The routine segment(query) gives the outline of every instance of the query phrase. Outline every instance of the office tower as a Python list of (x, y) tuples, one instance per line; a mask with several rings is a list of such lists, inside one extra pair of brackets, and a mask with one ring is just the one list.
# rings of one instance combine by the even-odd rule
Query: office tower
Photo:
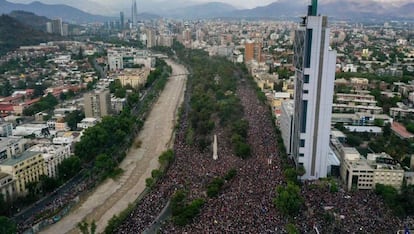
[(308, 13), (301, 23), (299, 29), (295, 32), (294, 53), (294, 64), (296, 68), (295, 93), (295, 105), (294, 124), (292, 156), (297, 166), (303, 166), (307, 172), (301, 179), (318, 179), (327, 175), (327, 161), (329, 149), (329, 143), (334, 82), (336, 63), (336, 51), (329, 50), (329, 39), (330, 31), (328, 27), (327, 16), (317, 16), (317, 0), (312, 0), (312, 4), (308, 8)]
[(63, 34), (62, 27), (62, 20), (61, 18), (57, 18), (57, 19), (52, 20), (52, 33), (55, 34), (61, 35)]
[(120, 12), (120, 27), (121, 31), (123, 28), (124, 30), (125, 22), (124, 12)]
[(102, 90), (100, 91), (96, 91), (84, 94), (84, 103), (85, 117), (88, 118), (101, 118), (110, 114), (110, 107), (111, 103), (109, 90)]
[(138, 17), (137, 7), (136, 0), (133, 0), (132, 3), (131, 14), (132, 26), (133, 28), (137, 27)]
[(252, 60), (256, 60), (257, 62), (261, 62), (262, 59), (260, 58), (262, 57), (261, 53), (262, 47), (261, 43), (258, 43), (254, 41), (248, 40), (245, 44), (245, 61), (248, 62)]

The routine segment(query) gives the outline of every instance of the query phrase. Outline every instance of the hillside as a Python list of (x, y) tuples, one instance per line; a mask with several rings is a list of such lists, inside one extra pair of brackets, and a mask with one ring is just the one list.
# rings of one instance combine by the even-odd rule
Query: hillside
[(109, 17), (103, 16), (90, 14), (73, 7), (62, 4), (45, 4), (38, 1), (33, 2), (28, 4), (15, 3), (9, 2), (5, 0), (0, 0), (0, 14), (8, 14), (13, 11), (21, 11), (32, 12), (37, 15), (44, 16), (51, 19), (60, 18), (67, 22), (83, 23), (92, 22), (97, 22), (95, 21), (103, 22), (112, 19)]
[(56, 40), (61, 38), (54, 35), (50, 35), (45, 33), (41, 31), (36, 30), (28, 26), (23, 24), (15, 19), (7, 15), (0, 15), (0, 55), (7, 53), (8, 51), (13, 50), (23, 45), (34, 45), (52, 40)]
[(21, 23), (30, 27), (37, 30), (44, 31), (46, 30), (46, 23), (52, 21), (46, 17), (42, 16), (38, 16), (33, 13), (24, 11), (13, 11), (8, 15), (10, 16), (17, 20)]

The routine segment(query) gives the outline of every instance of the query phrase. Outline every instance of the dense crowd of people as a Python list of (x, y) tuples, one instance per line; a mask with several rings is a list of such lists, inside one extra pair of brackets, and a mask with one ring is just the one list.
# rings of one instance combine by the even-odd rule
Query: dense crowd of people
[[(200, 213), (191, 224), (181, 227), (177, 226), (171, 221), (166, 221), (159, 232), (164, 233), (221, 233), (225, 232), (238, 233), (286, 233), (285, 227), (288, 223), (292, 223), (302, 232), (312, 232), (316, 230), (322, 233), (331, 233), (335, 232), (348, 233), (362, 232), (367, 233), (391, 233), (400, 228), (400, 221), (393, 216), (374, 193), (365, 191), (347, 192), (341, 189), (337, 193), (330, 192), (326, 184), (319, 182), (307, 182), (303, 184), (301, 192), (305, 201), (303, 213), (292, 219), (282, 215), (273, 204), (273, 200), (276, 195), (275, 186), (285, 184), (280, 158), (277, 154), (277, 141), (268, 107), (257, 99), (255, 91), (245, 83), (241, 83), (236, 91), (244, 108), (244, 117), (249, 123), (249, 127), (247, 140), (251, 147), (251, 157), (243, 160), (235, 156), (231, 145), (229, 133), (217, 126), (213, 134), (217, 134), (218, 142), (218, 160), (213, 159), (211, 150), (200, 151), (198, 147), (186, 144), (186, 135), (187, 123), (186, 114), (181, 120), (181, 128), (177, 133), (174, 146), (175, 160), (165, 175), (149, 193), (139, 203), (132, 213), (117, 230), (118, 233), (140, 233), (152, 225), (176, 189), (184, 189), (189, 191), (188, 200), (203, 197), (206, 201)], [(237, 169), (237, 174), (231, 181), (226, 181), (218, 197), (209, 198), (206, 194), (206, 186), (214, 177), (223, 176), (232, 168)]]

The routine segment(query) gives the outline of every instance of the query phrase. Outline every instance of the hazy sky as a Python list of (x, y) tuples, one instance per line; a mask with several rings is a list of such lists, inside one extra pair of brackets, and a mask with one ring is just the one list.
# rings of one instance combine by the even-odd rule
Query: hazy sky
[[(231, 4), (237, 7), (249, 8), (253, 8), (259, 6), (263, 6), (279, 0), (191, 0), (187, 1), (183, 0), (179, 0), (180, 3), (191, 2), (213, 2), (211, 1), (223, 2)], [(94, 2), (95, 2), (101, 5), (106, 6), (114, 6), (115, 4), (120, 5), (125, 5), (130, 4), (131, 0), (88, 0)], [(41, 2), (52, 3), (62, 3), (67, 2), (68, 6), (72, 3), (78, 3), (84, 0), (68, 0), (64, 1), (60, 0), (40, 0)], [(138, 5), (143, 4), (148, 1), (149, 2), (162, 2), (165, 0), (137, 0)], [(385, 2), (389, 3), (390, 2), (407, 2), (410, 0), (374, 0), (380, 2)], [(25, 3), (35, 1), (33, 0), (8, 0), (14, 2), (21, 2)], [(320, 2), (337, 1), (343, 1), (341, 0), (320, 0)], [(298, 1), (309, 2), (312, 0), (291, 0), (294, 1)]]
[[(137, 2), (139, 12), (146, 11), (153, 11), (157, 9), (174, 8), (178, 8), (181, 6), (185, 6), (193, 4), (208, 2), (224, 2), (232, 5), (238, 8), (254, 8), (254, 7), (267, 5), (278, 0), (136, 0)], [(114, 14), (119, 11), (129, 9), (132, 0), (37, 0), (49, 4), (65, 4), (76, 7), (85, 11), (97, 14)], [(398, 4), (412, 1), (414, 0), (375, 0), (373, 1)], [(36, 0), (7, 0), (11, 2), (28, 3)], [(290, 0), (293, 1), (301, 1), (305, 4), (311, 2), (311, 0)], [(319, 0), (319, 2), (343, 1), (345, 0)], [(366, 1), (364, 0), (347, 0), (350, 1)]]

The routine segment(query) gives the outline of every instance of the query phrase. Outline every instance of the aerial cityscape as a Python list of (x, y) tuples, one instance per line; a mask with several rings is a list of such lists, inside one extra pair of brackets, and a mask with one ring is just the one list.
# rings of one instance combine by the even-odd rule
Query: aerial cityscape
[(81, 1), (45, 0), (0, 0), (0, 234), (31, 233), (288, 233), (414, 233), (414, 3), (409, 0), (298, 0), (217, 1), (199, 0), (112, 1), (85, 0)]

